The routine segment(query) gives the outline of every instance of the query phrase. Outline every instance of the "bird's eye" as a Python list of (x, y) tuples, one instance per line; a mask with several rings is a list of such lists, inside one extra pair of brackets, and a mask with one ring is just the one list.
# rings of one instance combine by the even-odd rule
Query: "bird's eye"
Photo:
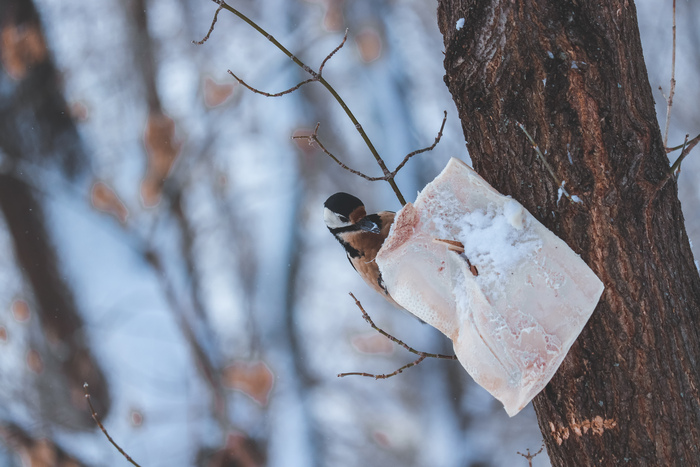
[(339, 215), (341, 216), (338, 216), (341, 221), (345, 223), (348, 223), (349, 222), (349, 218), (345, 216)]

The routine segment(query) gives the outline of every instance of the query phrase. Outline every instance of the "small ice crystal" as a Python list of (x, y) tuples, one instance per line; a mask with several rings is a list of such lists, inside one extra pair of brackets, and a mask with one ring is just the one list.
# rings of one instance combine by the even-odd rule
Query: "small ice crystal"
[(566, 193), (564, 186), (566, 182), (564, 181), (563, 180), (558, 190), (557, 205), (558, 205), (561, 199), (562, 195)]

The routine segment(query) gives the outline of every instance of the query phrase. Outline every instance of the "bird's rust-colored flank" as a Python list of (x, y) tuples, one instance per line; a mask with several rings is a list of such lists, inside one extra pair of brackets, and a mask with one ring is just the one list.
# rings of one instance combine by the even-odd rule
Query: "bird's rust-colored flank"
[(400, 307), (390, 296), (382, 280), (380, 272), (375, 260), (377, 254), (388, 235), (395, 216), (395, 212), (385, 211), (374, 214), (367, 215), (365, 207), (359, 199), (347, 193), (337, 193), (328, 198), (324, 205), (325, 209), (324, 219), (330, 231), (344, 248), (350, 263), (368, 285), (381, 294), (391, 303), (395, 306)]
[(375, 260), (376, 256), (388, 234), (394, 219), (395, 213), (386, 211), (373, 215), (379, 218), (378, 226), (380, 230), (378, 234), (361, 230), (347, 233), (344, 240), (354, 247), (361, 255), (354, 258), (349, 258), (351, 263), (356, 270), (365, 281), (369, 285), (393, 304), (398, 307), (398, 306), (390, 296), (384, 286), (379, 269)]

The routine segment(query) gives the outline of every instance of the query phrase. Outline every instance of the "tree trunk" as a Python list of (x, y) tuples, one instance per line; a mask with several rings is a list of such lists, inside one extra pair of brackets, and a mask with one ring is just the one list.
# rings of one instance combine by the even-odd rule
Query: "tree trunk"
[[(445, 41), (445, 81), (456, 103), (474, 168), (499, 191), (512, 196), (577, 251), (607, 287), (595, 312), (552, 381), (534, 401), (541, 430), (553, 465), (692, 465), (700, 458), (700, 380), (698, 366), (700, 359), (700, 282), (688, 241), (674, 177), (664, 184), (669, 167), (656, 117), (641, 48), (634, 4), (631, 0), (594, 1), (526, 0), (511, 1), (439, 0), (438, 21)], [(580, 204), (558, 195), (559, 186), (515, 122), (520, 122), (536, 141), (559, 179), (565, 180), (567, 191), (583, 200)]]
[(109, 390), (105, 376), (89, 345), (89, 337), (82, 332), (84, 324), (70, 284), (66, 279), (48, 227), (41, 196), (36, 196), (38, 186), (50, 197), (54, 187), (42, 184), (46, 169), (57, 167), (66, 178), (76, 177), (85, 170), (85, 156), (76, 127), (62, 94), (59, 74), (51, 59), (42, 30), (40, 20), (32, 0), (0, 0), (0, 127), (0, 211), (13, 242), (15, 258), (32, 292), (38, 318), (44, 333), (46, 347), (41, 347), (42, 370), (37, 378), (41, 403), (39, 413), (43, 419), (35, 422), (40, 427), (46, 421), (74, 429), (94, 429), (95, 425), (84, 401), (83, 384), (88, 382), (97, 411), (104, 417), (110, 408)]

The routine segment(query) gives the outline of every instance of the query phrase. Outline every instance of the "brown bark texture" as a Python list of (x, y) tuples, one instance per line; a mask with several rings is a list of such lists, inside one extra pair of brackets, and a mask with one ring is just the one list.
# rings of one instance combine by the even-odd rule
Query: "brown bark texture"
[[(674, 178), (662, 185), (669, 170), (642, 53), (635, 8), (631, 0), (594, 1), (530, 0), (439, 0), (438, 21), (444, 37), (446, 83), (456, 103), (474, 168), (498, 190), (515, 198), (574, 249), (604, 282), (606, 289), (595, 312), (552, 381), (534, 400), (539, 423), (553, 465), (695, 465), (700, 457), (700, 372), (700, 281), (691, 252)], [(537, 142), (558, 178), (565, 180), (567, 191), (583, 200), (579, 204), (558, 195), (558, 186), (515, 122), (521, 122)]]

